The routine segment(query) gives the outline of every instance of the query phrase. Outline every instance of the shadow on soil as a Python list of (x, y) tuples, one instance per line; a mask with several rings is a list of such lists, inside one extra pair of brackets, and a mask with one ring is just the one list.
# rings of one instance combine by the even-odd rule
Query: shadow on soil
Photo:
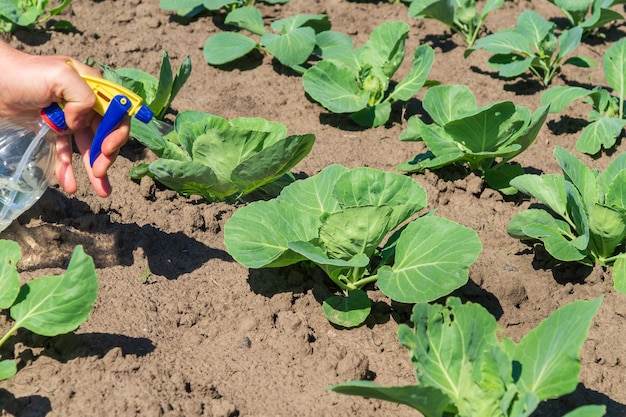
[(565, 410), (572, 410), (578, 407), (589, 405), (606, 405), (606, 417), (616, 417), (626, 415), (626, 406), (613, 400), (604, 394), (587, 388), (582, 384), (578, 384), (576, 390), (570, 394), (553, 400), (549, 400), (541, 403), (531, 417), (551, 417), (563, 415)]
[(249, 269), (248, 280), (251, 290), (255, 293), (269, 298), (277, 294), (289, 292), (296, 294), (303, 294), (312, 289), (316, 286), (315, 278), (318, 274), (314, 268), (309, 269), (302, 264), (281, 268), (273, 268)]
[(518, 253), (518, 255), (526, 254), (533, 255), (532, 264), (533, 268), (537, 270), (542, 270), (551, 271), (554, 279), (558, 284), (563, 285), (568, 283), (575, 284), (582, 284), (593, 272), (594, 268), (575, 262), (566, 262), (560, 261), (554, 258), (548, 253), (543, 245), (539, 243), (529, 243), (529, 248)]
[(25, 416), (30, 415), (43, 417), (52, 411), (51, 403), (49, 399), (46, 397), (38, 395), (33, 395), (17, 398), (10, 392), (4, 389), (0, 389), (0, 411), (3, 415), (20, 416)]
[(77, 334), (72, 332), (52, 337), (42, 336), (24, 329), (20, 329), (17, 334), (10, 339), (10, 343), (2, 347), (2, 357), (14, 357), (15, 346), (20, 346), (21, 352), (16, 356), (19, 360), (18, 369), (28, 366), (40, 356), (46, 356), (63, 363), (77, 358), (98, 357), (103, 357), (112, 350), (119, 348), (121, 356), (130, 356), (142, 357), (154, 351), (156, 347), (150, 339), (141, 337), (132, 337), (119, 334), (101, 333), (87, 333)]
[[(113, 350), (119, 348), (122, 356), (130, 355), (138, 357), (142, 357), (153, 351), (155, 346), (150, 339), (130, 337), (118, 334), (96, 333), (77, 334), (70, 333), (52, 337), (40, 336), (22, 328), (9, 346), (3, 347), (4, 352), (8, 349), (12, 352), (18, 342), (26, 347), (18, 355), (18, 371), (27, 366), (32, 366), (39, 356), (47, 356), (63, 363), (80, 357), (84, 358), (93, 356), (101, 358)], [(52, 411), (50, 400), (46, 397), (38, 395), (33, 395), (17, 398), (9, 391), (0, 388), (0, 411), (1, 415), (24, 416), (44, 416)], [(35, 355), (34, 350), (40, 351), (41, 353)]]
[[(212, 248), (189, 237), (184, 232), (166, 233), (150, 225), (139, 226), (135, 225), (118, 225), (118, 230), (115, 234), (118, 238), (118, 253), (120, 262), (113, 264), (131, 265), (134, 261), (133, 253), (138, 249), (142, 249), (148, 263), (148, 267), (151, 273), (165, 277), (169, 280), (173, 280), (184, 274), (193, 272), (211, 259), (220, 259), (226, 261), (232, 261), (231, 257), (224, 250)], [(131, 236), (137, 239), (129, 238)]]
[[(331, 289), (334, 285), (319, 268), (308, 268), (303, 264), (282, 268), (271, 268), (255, 270), (251, 269), (248, 276), (248, 282), (253, 292), (267, 297), (271, 297), (277, 294), (290, 292), (294, 294), (292, 301), (296, 300), (299, 294), (311, 292), (321, 309), (324, 301), (329, 297), (338, 294)], [(410, 318), (412, 306), (407, 304), (390, 301), (373, 301), (370, 314), (362, 325), (371, 328), (379, 324), (383, 324), (392, 319), (398, 323), (407, 322)], [(370, 291), (372, 286), (368, 286), (363, 290)], [(330, 323), (337, 328), (344, 329), (340, 326), (336, 326)]]
[(528, 74), (522, 74), (518, 77), (508, 78), (500, 77), (498, 71), (487, 71), (475, 66), (471, 66), (470, 70), (475, 73), (488, 76), (493, 79), (497, 79), (505, 81), (506, 83), (503, 88), (506, 91), (512, 92), (518, 95), (526, 96), (529, 95), (535, 95), (544, 89), (543, 85), (538, 80), (533, 78)]
[(551, 132), (556, 135), (567, 134), (572, 134), (580, 132), (583, 128), (589, 124), (588, 121), (581, 118), (577, 118), (566, 115), (562, 115), (558, 120), (551, 120), (546, 123)]
[(496, 296), (478, 285), (470, 279), (465, 285), (449, 295), (459, 297), (464, 302), (471, 302), (479, 304), (498, 320), (502, 317), (504, 311), (500, 302)]
[(50, 345), (51, 349), (44, 353), (46, 355), (63, 362), (80, 357), (84, 357), (95, 356), (102, 357), (115, 348), (120, 348), (122, 356), (131, 356), (142, 357), (154, 351), (156, 347), (150, 339), (141, 337), (132, 337), (120, 334), (100, 333), (88, 333), (78, 334), (70, 333), (55, 337), (50, 340)]
[(433, 49), (437, 49), (438, 48), (444, 53), (451, 51), (459, 46), (453, 41), (452, 37), (453, 35), (446, 31), (446, 33), (440, 34), (429, 34), (420, 39), (420, 45), (425, 43), (430, 44)]
[[(45, 268), (57, 268), (68, 263), (75, 246), (82, 245), (86, 253), (92, 256), (97, 268), (133, 265), (137, 259), (145, 258), (151, 272), (171, 280), (176, 279), (183, 274), (192, 272), (211, 259), (233, 260), (224, 250), (212, 248), (190, 237), (183, 232), (165, 232), (152, 225), (125, 224), (111, 222), (109, 213), (94, 213), (88, 205), (75, 199), (69, 199), (55, 189), (50, 189), (38, 203), (20, 218), (21, 222), (26, 223), (32, 219), (41, 218), (45, 223), (40, 226), (24, 227), (14, 223), (2, 235), (19, 243), (23, 253), (20, 268), (24, 271)], [(56, 243), (55, 250), (44, 250), (39, 242)]]
[[(281, 268), (251, 269), (248, 276), (248, 280), (251, 290), (255, 293), (269, 298), (277, 294), (290, 292), (294, 294), (293, 301), (297, 299), (296, 294), (304, 294), (311, 291), (314, 297), (319, 304), (321, 309), (324, 301), (329, 297), (338, 294), (331, 289), (334, 284), (326, 277), (322, 271), (316, 268), (307, 268), (301, 265), (294, 265), (290, 267)], [(394, 301), (383, 296), (384, 300), (373, 300), (370, 314), (362, 325), (372, 328), (377, 325), (383, 324), (392, 320), (398, 323), (409, 323), (414, 305)], [(464, 302), (471, 301), (481, 305), (498, 319), (503, 315), (503, 308), (495, 295), (475, 284), (471, 279), (466, 284), (449, 295), (460, 297)], [(369, 285), (363, 289), (368, 292), (373, 290), (373, 285)]]

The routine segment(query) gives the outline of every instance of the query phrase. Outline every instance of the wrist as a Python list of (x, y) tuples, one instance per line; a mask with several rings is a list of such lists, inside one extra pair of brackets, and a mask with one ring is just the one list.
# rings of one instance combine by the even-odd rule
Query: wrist
[(3, 59), (0, 59), (0, 74), (4, 74), (0, 79), (0, 112), (0, 116), (7, 116), (22, 113), (23, 109), (17, 103), (21, 100), (19, 94), (20, 77), (20, 71), (27, 70), (27, 66), (25, 65), (24, 61), (29, 55), (24, 52), (19, 51), (4, 41), (0, 40), (0, 55)]

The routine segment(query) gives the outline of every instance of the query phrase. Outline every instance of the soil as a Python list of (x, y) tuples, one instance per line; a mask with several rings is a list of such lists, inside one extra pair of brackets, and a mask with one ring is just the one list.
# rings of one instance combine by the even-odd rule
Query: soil
[[(19, 374), (0, 385), (1, 416), (211, 416), (215, 417), (324, 416), (418, 416), (416, 411), (387, 402), (339, 395), (326, 389), (331, 384), (365, 378), (385, 386), (415, 383), (407, 350), (397, 341), (397, 325), (408, 320), (411, 306), (394, 305), (373, 286), (368, 293), (376, 302), (375, 314), (362, 326), (348, 330), (331, 325), (323, 314), (317, 294), (333, 290), (320, 274), (309, 274), (298, 268), (248, 270), (229, 257), (223, 242), (224, 224), (241, 204), (213, 203), (184, 198), (145, 179), (138, 184), (128, 178), (130, 167), (155, 157), (131, 138), (110, 172), (115, 192), (106, 200), (96, 197), (81, 170), (78, 194), (66, 196), (54, 183), (38, 203), (1, 235), (19, 242), (24, 253), (20, 266), (22, 280), (64, 272), (74, 247), (80, 244), (94, 258), (100, 283), (99, 295), (91, 317), (74, 333), (47, 339), (22, 330), (3, 348), (1, 355), (18, 358)], [(261, 117), (287, 125), (290, 134), (314, 133), (317, 141), (311, 152), (292, 172), (301, 177), (313, 175), (333, 162), (349, 167), (367, 166), (390, 171), (423, 149), (421, 144), (398, 141), (409, 116), (420, 113), (421, 92), (403, 108), (397, 108), (387, 126), (362, 130), (345, 117), (329, 113), (305, 95), (300, 76), (257, 52), (238, 64), (218, 69), (207, 64), (201, 50), (208, 37), (224, 29), (223, 14), (207, 15), (188, 21), (160, 9), (158, 0), (75, 0), (62, 17), (76, 25), (76, 33), (19, 31), (9, 38), (11, 45), (34, 54), (63, 54), (116, 67), (133, 67), (157, 75), (163, 50), (168, 51), (175, 67), (189, 54), (194, 65), (191, 77), (174, 102), (173, 111), (198, 110), (229, 118), (241, 116)], [(531, 247), (506, 235), (509, 218), (532, 203), (522, 196), (506, 197), (486, 187), (476, 175), (450, 171), (411, 176), (428, 191), (429, 204), (439, 215), (476, 229), (485, 248), (470, 270), (470, 281), (453, 295), (482, 304), (496, 317), (504, 335), (518, 340), (561, 305), (580, 299), (605, 297), (581, 352), (580, 383), (574, 393), (542, 404), (533, 416), (560, 416), (581, 404), (606, 404), (609, 416), (626, 416), (626, 298), (614, 290), (609, 270), (557, 263), (538, 245)], [(258, 5), (267, 21), (300, 13), (326, 13), (334, 29), (351, 35), (358, 47), (375, 27), (387, 20), (404, 20), (411, 26), (407, 56), (420, 44), (429, 43), (437, 53), (429, 78), (448, 84), (465, 84), (475, 92), (480, 105), (508, 99), (533, 111), (540, 106), (541, 85), (533, 78), (502, 79), (486, 64), (488, 55), (478, 51), (464, 59), (465, 44), (438, 21), (409, 18), (406, 3), (292, 0), (283, 6)], [(550, 115), (536, 142), (515, 160), (530, 172), (560, 173), (551, 151), (558, 145), (576, 153), (587, 165), (602, 169), (626, 146), (621, 140), (614, 150), (591, 157), (575, 152), (574, 144), (587, 119), (588, 105), (576, 102), (560, 115)], [(548, 18), (562, 19), (560, 12), (545, 0), (512, 0), (491, 14), (484, 25), (489, 32), (512, 27), (522, 10), (533, 9)], [(621, 22), (586, 40), (578, 52), (601, 62), (604, 51), (626, 31)], [(607, 85), (601, 65), (590, 70), (566, 66), (552, 84)], [(397, 80), (408, 72), (409, 58), (397, 73)]]

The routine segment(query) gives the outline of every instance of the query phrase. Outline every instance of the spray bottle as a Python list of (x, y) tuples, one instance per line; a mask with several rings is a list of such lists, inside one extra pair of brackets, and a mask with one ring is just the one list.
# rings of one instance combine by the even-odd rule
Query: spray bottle
[[(55, 103), (41, 110), (41, 118), (25, 117), (21, 116), (4, 118), (0, 118), (0, 232), (7, 228), (11, 222), (37, 202), (47, 188), (49, 181), (53, 175), (56, 156), (55, 142), (57, 133), (62, 133), (68, 129), (62, 107), (59, 103)], [(149, 123), (154, 114), (146, 105), (142, 104), (142, 98), (129, 90), (111, 81), (80, 74), (94, 92), (96, 97), (95, 111), (102, 116), (102, 120), (96, 131), (90, 150), (90, 162), (92, 166), (101, 151), (101, 146), (105, 138), (116, 128), (126, 115), (132, 116), (145, 123)]]

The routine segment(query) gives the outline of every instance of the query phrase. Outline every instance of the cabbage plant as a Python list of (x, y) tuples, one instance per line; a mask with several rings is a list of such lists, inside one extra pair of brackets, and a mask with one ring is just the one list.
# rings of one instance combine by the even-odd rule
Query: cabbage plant
[(164, 10), (175, 11), (177, 15), (192, 18), (205, 11), (214, 12), (222, 10), (231, 11), (241, 7), (249, 6), (254, 3), (279, 4), (287, 3), (290, 0), (160, 0), (160, 8)]
[(472, 46), (478, 37), (484, 25), (485, 20), (491, 12), (503, 6), (505, 0), (487, 0), (479, 11), (476, 0), (411, 0), (408, 13), (410, 17), (434, 19), (446, 25), (455, 33), (459, 34), (468, 47)]
[[(36, 26), (40, 25), (59, 15), (71, 4), (72, 0), (67, 0), (55, 1), (51, 4), (50, 0), (0, 0), (0, 32), (8, 33), (12, 33), (19, 28), (25, 28), (30, 30), (34, 30)], [(68, 20), (58, 20), (51, 23), (50, 27), (59, 30), (73, 30), (74, 26)]]
[(287, 128), (282, 124), (259, 118), (235, 118), (230, 121), (215, 115), (194, 111), (180, 112), (174, 122), (174, 130), (162, 136), (157, 127), (151, 124), (138, 125), (135, 134), (136, 139), (160, 157), (153, 162), (140, 164), (132, 169), (130, 175), (135, 181), (147, 176), (184, 196), (198, 195), (209, 201), (234, 201), (254, 193), (267, 197), (274, 197), (280, 188), (294, 180), (290, 170), (310, 152), (315, 140), (312, 134), (286, 136)]
[(558, 7), (568, 20), (571, 27), (580, 26), (583, 30), (583, 36), (584, 36), (610, 23), (623, 19), (623, 16), (618, 12), (610, 8), (625, 2), (622, 0), (548, 0)]
[(203, 49), (204, 58), (210, 65), (221, 65), (235, 61), (247, 55), (255, 49), (270, 54), (283, 65), (291, 68), (300, 73), (304, 72), (303, 64), (309, 60), (316, 46), (316, 34), (330, 29), (330, 23), (327, 16), (322, 14), (300, 14), (276, 20), (266, 27), (260, 11), (254, 7), (248, 6), (235, 9), (226, 16), (225, 23), (251, 33), (251, 35), (230, 31), (218, 33), (208, 38)]
[[(13, 322), (0, 340), (0, 347), (19, 329), (25, 329), (43, 336), (55, 336), (73, 331), (88, 318), (96, 301), (98, 290), (98, 279), (92, 258), (84, 253), (82, 246), (76, 246), (65, 274), (57, 276), (45, 276), (34, 279), (21, 285), (17, 265), (22, 256), (18, 243), (8, 240), (0, 240), (0, 309), (6, 310)], [(17, 371), (16, 360), (0, 358), (0, 380), (11, 378)]]
[(603, 59), (604, 75), (611, 89), (600, 86), (589, 88), (578, 86), (560, 86), (554, 87), (544, 92), (541, 97), (542, 103), (550, 104), (550, 113), (559, 113), (576, 100), (582, 99), (584, 103), (590, 104), (592, 108), (588, 116), (590, 123), (584, 127), (576, 143), (576, 149), (581, 152), (592, 155), (598, 153), (602, 148), (607, 149), (614, 147), (617, 139), (621, 134), (626, 124), (624, 116), (624, 106), (626, 95), (626, 39), (621, 39), (609, 47), (605, 52)]
[[(566, 65), (570, 65), (578, 67), (592, 67), (597, 64), (594, 60), (580, 55), (570, 56), (580, 45), (583, 29), (579, 26), (564, 30), (558, 35), (556, 23), (547, 20), (539, 14), (531, 10), (525, 10), (518, 18), (516, 27), (511, 29), (505, 29), (478, 39), (475, 44), (474, 50), (482, 49), (493, 54), (488, 61), (488, 65), (498, 70), (499, 76), (505, 78), (513, 78), (529, 72), (539, 79), (544, 86), (549, 85), (553, 77)], [(468, 48), (466, 55), (473, 51)]]
[(563, 148), (557, 146), (553, 152), (562, 170), (563, 174), (525, 174), (512, 180), (511, 185), (528, 195), (535, 198), (542, 206), (521, 211), (512, 218), (508, 226), (508, 232), (512, 237), (533, 242), (542, 242), (547, 252), (556, 259), (568, 262), (576, 262), (591, 266), (598, 264), (604, 267), (613, 266), (613, 278), (615, 289), (620, 292), (626, 293), (626, 197), (624, 192), (626, 181), (626, 153), (622, 153), (611, 162), (604, 172), (589, 168), (580, 160)]
[(532, 114), (526, 107), (516, 105), (509, 101), (497, 102), (478, 108), (475, 96), (466, 85), (445, 85), (430, 88), (424, 95), (423, 104), (424, 109), (433, 120), (433, 124), (427, 124), (416, 115), (408, 119), (408, 128), (399, 136), (402, 141), (424, 141), (428, 148), (405, 163), (397, 165), (398, 170), (409, 172), (422, 172), (428, 169), (435, 170), (453, 164), (463, 165), (484, 178), (489, 186), (506, 194), (514, 194), (518, 191), (508, 184), (511, 179), (524, 173), (522, 166), (508, 162), (528, 148), (535, 140), (548, 114), (548, 106), (541, 107)]
[[(495, 319), (483, 306), (469, 302), (463, 305), (457, 297), (449, 297), (445, 305), (420, 303), (414, 307), (412, 317), (413, 326), (401, 324), (398, 330), (399, 341), (409, 350), (417, 381), (416, 385), (384, 387), (369, 381), (356, 381), (330, 386), (331, 390), (339, 393), (374, 398), (406, 405), (419, 411), (426, 417), (529, 417), (541, 402), (572, 393), (578, 385), (580, 369), (580, 352), (594, 317), (601, 304), (602, 298), (589, 301), (576, 301), (559, 308), (516, 343), (508, 337), (503, 337)], [(602, 405), (584, 405), (568, 413), (564, 417), (600, 417), (605, 415), (606, 407)]]
[(409, 101), (425, 84), (434, 59), (434, 51), (429, 45), (421, 45), (415, 51), (410, 72), (396, 84), (392, 82), (392, 78), (405, 58), (405, 44), (410, 25), (400, 21), (387, 21), (374, 29), (367, 42), (355, 50), (350, 38), (337, 32), (323, 32), (318, 35), (317, 42), (322, 59), (303, 73), (302, 77), (304, 89), (309, 96), (333, 113), (348, 114), (353, 121), (364, 127), (375, 127), (385, 124), (390, 118), (393, 103)]
[(366, 285), (376, 282), (380, 290), (394, 301), (409, 303), (435, 300), (464, 285), (468, 279), (468, 268), (477, 258), (483, 247), (475, 231), (444, 218), (426, 215), (408, 221), (427, 205), (426, 191), (408, 176), (368, 168), (349, 169), (339, 165), (330, 165), (316, 175), (293, 183), (283, 189), (277, 198), (267, 201), (257, 201), (237, 210), (226, 223), (224, 230), (226, 249), (236, 261), (249, 268), (283, 267), (303, 262), (315, 264), (336, 284), (340, 292), (323, 301), (323, 310), (330, 322), (346, 327), (357, 326), (365, 321), (371, 310), (371, 302), (366, 292)]

